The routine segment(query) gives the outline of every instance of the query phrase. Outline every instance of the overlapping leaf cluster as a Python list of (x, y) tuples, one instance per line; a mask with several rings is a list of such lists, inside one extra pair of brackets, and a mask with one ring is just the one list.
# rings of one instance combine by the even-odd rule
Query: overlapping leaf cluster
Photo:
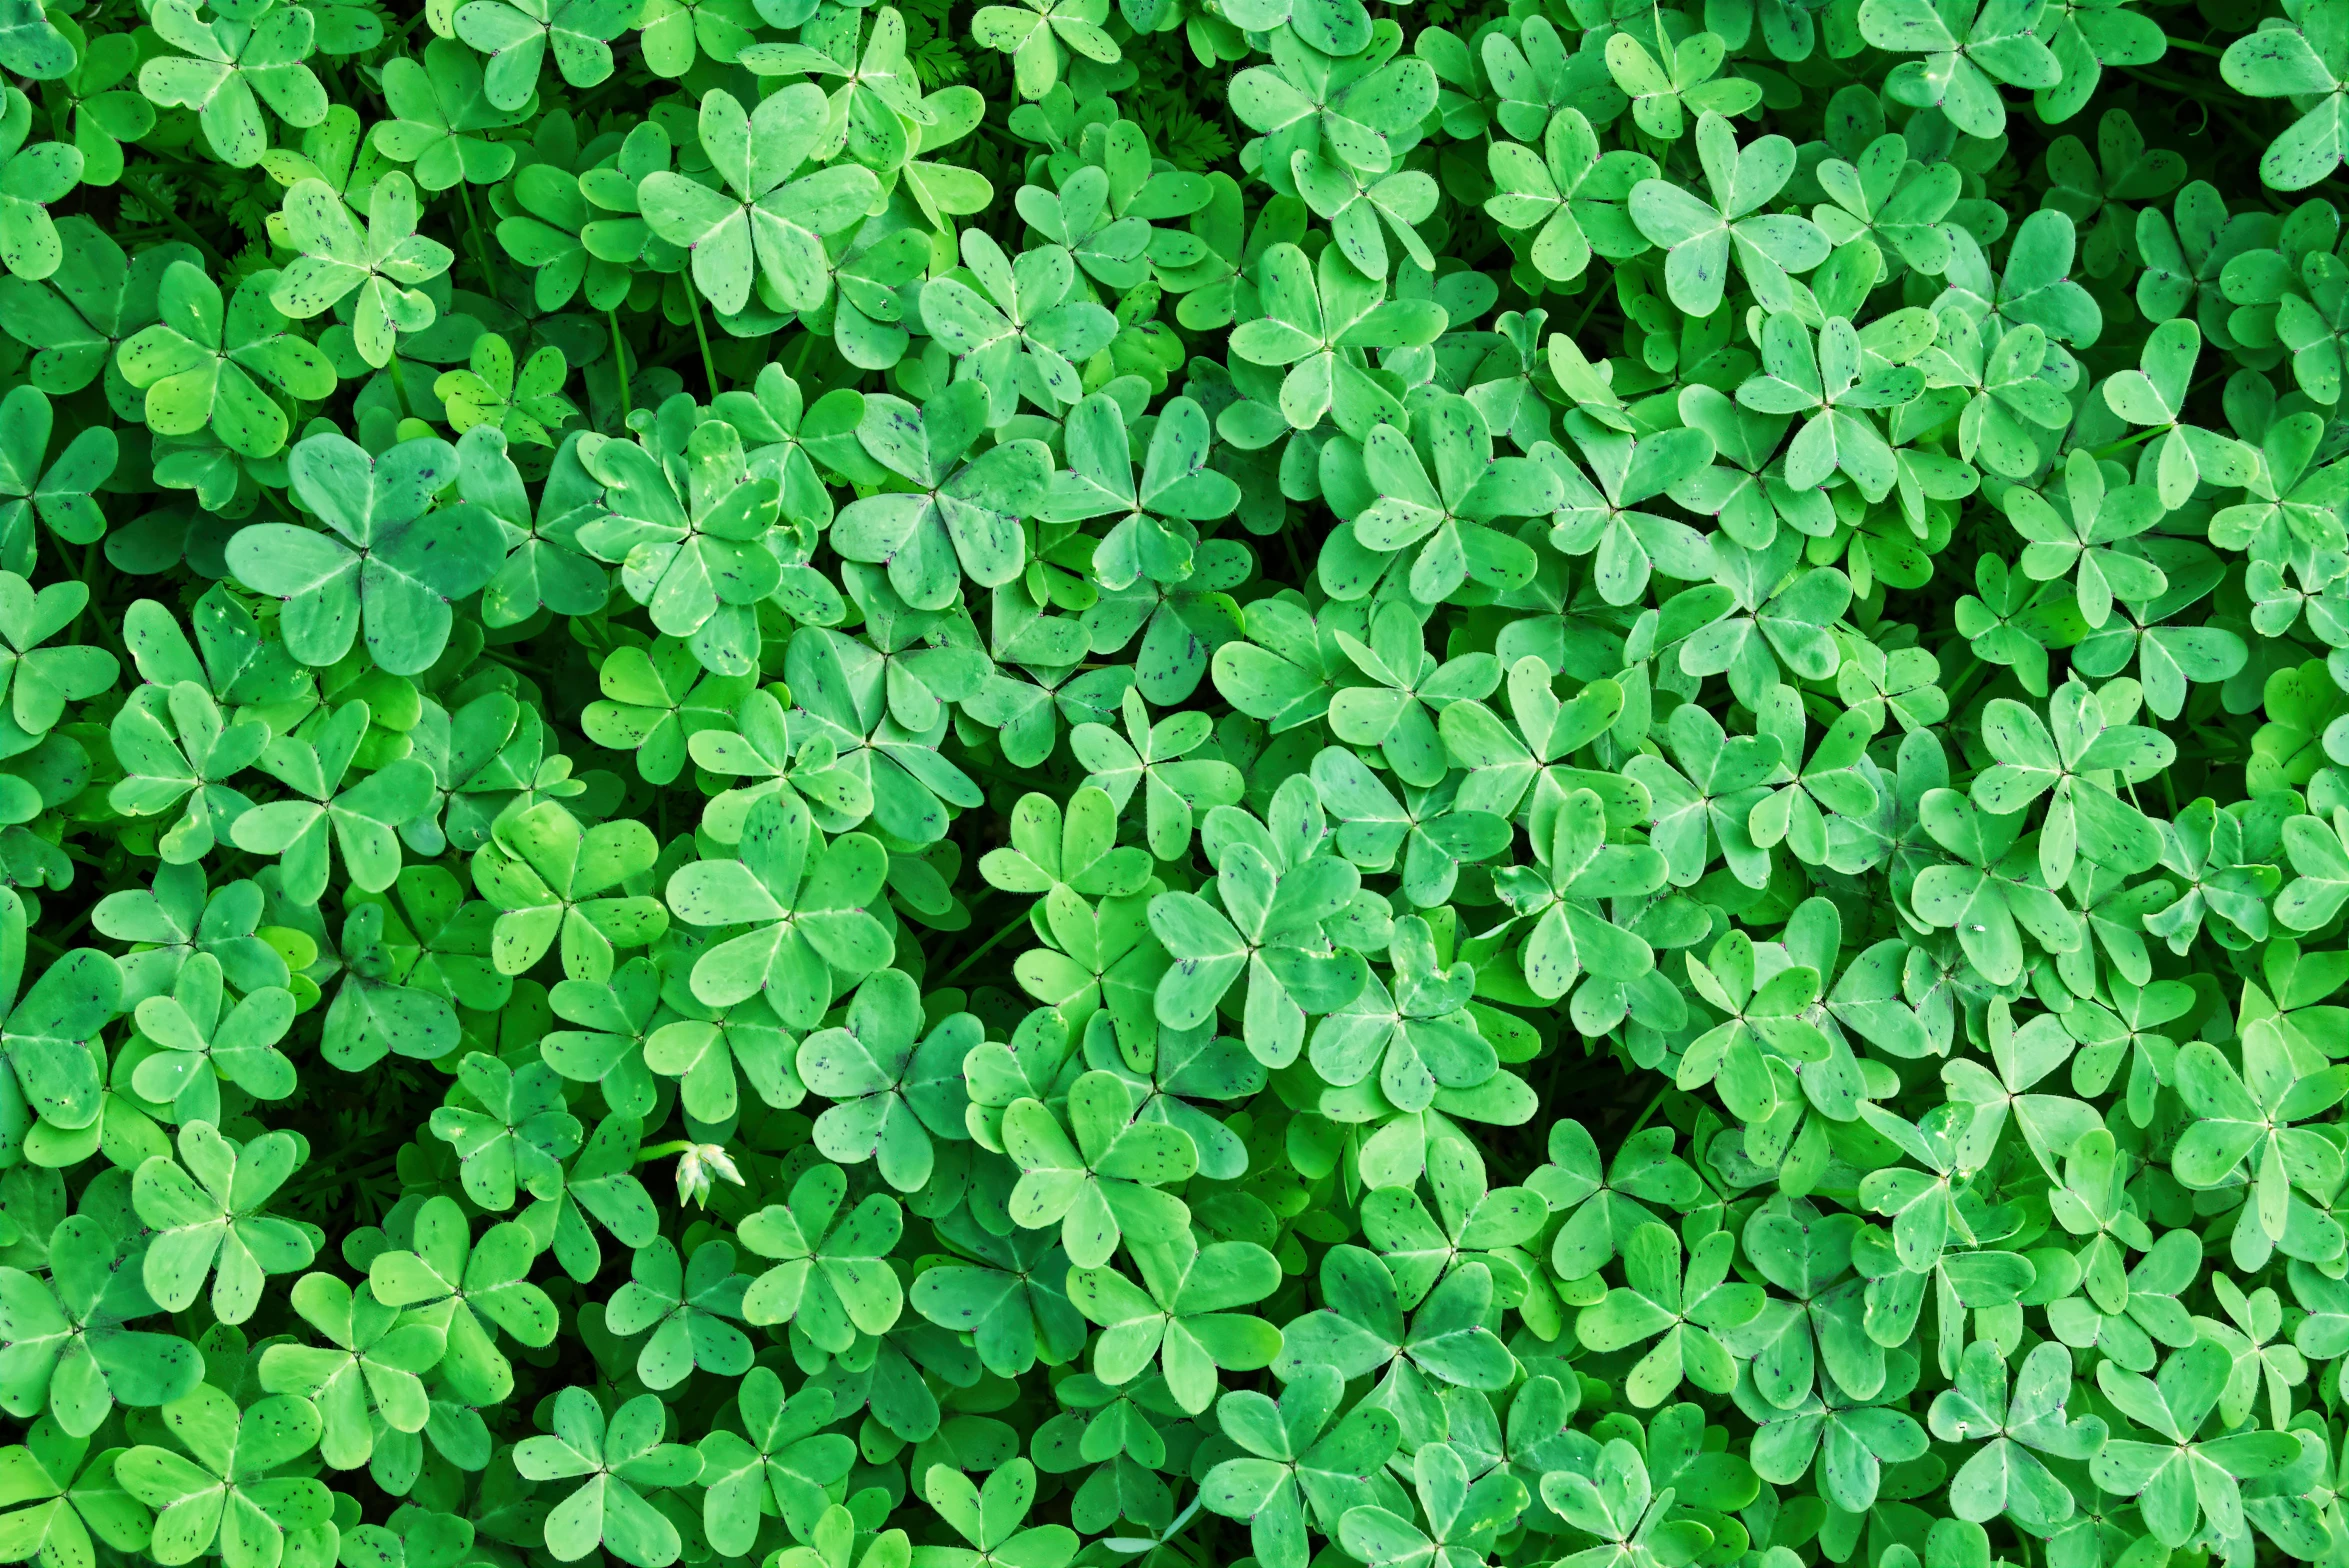
[(58, 1568), (533, 1568), (578, 1562), (821, 1568), (1986, 1568), (2349, 1561), (2349, 1001), (2349, 239), (2349, 0), (1429, 0), (1372, 11), (1358, 0), (0, 0), (0, 1560)]

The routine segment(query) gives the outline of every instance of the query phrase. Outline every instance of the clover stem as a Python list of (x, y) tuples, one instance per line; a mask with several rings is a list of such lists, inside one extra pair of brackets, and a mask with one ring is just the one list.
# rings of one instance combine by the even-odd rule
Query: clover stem
[(458, 188), (468, 228), (490, 297), (497, 300), (501, 292), (497, 273), (491, 258), (488, 245), (477, 221), (474, 205), (470, 200), (469, 181), (459, 180)]
[(2154, 426), (2130, 437), (2092, 450), (2089, 455), (2097, 461), (2138, 445), (2154, 436), (2164, 433), (2170, 426)]
[(1168, 1525), (1160, 1537), (1161, 1544), (1170, 1541), (1188, 1525), (1190, 1521), (1199, 1511), (1204, 1502), (1205, 1491), (1202, 1487), (1187, 1507)]
[(639, 1149), (635, 1163), (642, 1164), (658, 1159), (683, 1153), (694, 1146), (689, 1140), (671, 1140), (660, 1144)]
[(1594, 313), (1603, 295), (1603, 290), (1594, 282), (1589, 291), (1591, 296), (1572, 327), (1568, 329), (1567, 334), (1570, 340), (1575, 339)]
[(2165, 41), (2169, 47), (2218, 58), (2224, 54), (2224, 50), (2204, 43), (2182, 39), (2172, 35), (2165, 35)]
[(281, 1202), (341, 1186), (391, 1168), (397, 1164), (397, 1155), (380, 1157), (354, 1170), (337, 1168), (323, 1169), (313, 1173), (313, 1178), (298, 1185), (281, 1189), (277, 1196)]
[(682, 276), (707, 381), (709, 398), (713, 403), (720, 390), (719, 382), (699, 305), (699, 294), (689, 266)]
[(180, 217), (167, 202), (153, 192), (140, 177), (126, 170), (117, 180), (117, 185), (151, 211), (156, 213), (172, 231), (194, 246), (216, 265), (225, 269), (228, 261), (203, 236)]
[(1284, 526), (1281, 530), (1281, 538), (1292, 567), (1299, 581), (1307, 580), (1307, 573), (1294, 534), (1293, 526)]
[(1945, 690), (1945, 699), (1954, 713), (1963, 696), (1970, 694), (1973, 686), (1981, 675), (1992, 668), (1971, 650), (1970, 644), (1967, 659), (1958, 676)]
[(1626, 1140), (1640, 1131), (1659, 1108), (1666, 1093), (1674, 1086), (1669, 1083), (1659, 1089), (1624, 1135)]
[[(78, 580), (86, 586), (93, 584), (99, 546), (98, 540), (93, 540), (86, 546)], [(94, 592), (85, 597), (82, 608), (78, 610), (66, 630), (65, 643), (71, 643), (76, 640), (84, 617), (95, 598)]]
[(978, 947), (965, 956), (938, 981), (939, 985), (944, 986), (1011, 934), (1028, 926), (1024, 918), (1008, 922)]
[(50, 939), (62, 946), (71, 940), (89, 920), (95, 908), (94, 904), (86, 907), (62, 928), (51, 934)]
[(409, 399), (401, 358), (398, 352), (395, 339), (395, 345), (388, 364), (395, 393), (403, 417), (414, 417), (415, 410)]
[(622, 410), (622, 425), (625, 429), (632, 411), (630, 382), (623, 338), (616, 307), (607, 311), (613, 343), (619, 398)]
[(2180, 79), (2149, 71), (2140, 67), (2123, 65), (2115, 68), (2148, 84), (2173, 92), (2190, 101), (2204, 102), (2204, 91), (2195, 84)]

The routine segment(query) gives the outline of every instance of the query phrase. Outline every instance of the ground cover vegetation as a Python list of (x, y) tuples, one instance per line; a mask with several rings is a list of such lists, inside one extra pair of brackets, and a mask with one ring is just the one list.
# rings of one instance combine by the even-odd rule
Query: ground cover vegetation
[(1018, 0), (0, 0), (0, 1559), (54, 1568), (443, 1568), (756, 1563), (762, 1568), (2135, 1568), (2349, 1558), (2349, 1122), (2349, 238), (2349, 0)]

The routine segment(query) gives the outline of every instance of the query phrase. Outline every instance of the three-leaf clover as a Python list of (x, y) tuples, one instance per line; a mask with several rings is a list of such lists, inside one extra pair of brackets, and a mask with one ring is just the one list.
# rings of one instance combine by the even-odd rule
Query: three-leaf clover
[(1885, 93), (1894, 101), (1918, 108), (1939, 108), (1959, 130), (1970, 136), (1996, 137), (2005, 131), (2007, 116), (1999, 85), (2031, 89), (2053, 88), (2064, 78), (2064, 68), (2037, 34), (2043, 7), (2037, 0), (1863, 0), (1857, 20), (1862, 37), (1879, 49), (1928, 56), (1896, 66), (1886, 80)]
[[(296, 398), (318, 400), (332, 394), (339, 380), (326, 355), (288, 329), (290, 321), (269, 301), (278, 275), (266, 271), (247, 275), (224, 306), (221, 288), (195, 264), (175, 260), (163, 276), (157, 297), (158, 320), (120, 343), (116, 363), (127, 384), (143, 393), (146, 421), (158, 436), (188, 436), (207, 429), (227, 448), (249, 458), (268, 458), (283, 448), (289, 425), (285, 412), (265, 389), (264, 382)], [(340, 651), (317, 662), (331, 663)]]
[(1965, 1348), (1955, 1386), (1934, 1397), (1929, 1419), (1935, 1434), (1947, 1442), (1981, 1442), (1951, 1481), (1950, 1506), (1958, 1518), (1982, 1522), (2007, 1514), (2035, 1534), (2051, 1531), (2074, 1514), (2075, 1498), (2038, 1455), (2073, 1461), (2093, 1458), (2105, 1442), (2105, 1423), (2095, 1415), (2068, 1417), (2065, 1407), (2072, 1388), (2070, 1351), (2060, 1343), (2040, 1343), (2024, 1359), (2010, 1391), (2005, 1357), (1994, 1343), (1979, 1340)]
[(116, 1477), (115, 1462), (126, 1450), (116, 1446), (92, 1455), (87, 1437), (71, 1434), (45, 1416), (28, 1426), (21, 1443), (0, 1451), (0, 1497), (12, 1511), (0, 1516), (0, 1556), (12, 1562), (31, 1560), (41, 1568), (94, 1568), (97, 1558), (93, 1537), (125, 1555), (146, 1549), (151, 1539), (152, 1517), (144, 1505), (129, 1495)]
[(434, 1196), (413, 1213), (411, 1250), (387, 1250), (374, 1257), (369, 1266), (370, 1283), (378, 1299), (441, 1328), (448, 1346), (440, 1368), (450, 1387), (470, 1404), (499, 1404), (513, 1389), (513, 1370), (493, 1338), (493, 1329), (502, 1329), (527, 1346), (551, 1344), (559, 1322), (553, 1301), (526, 1277), (539, 1248), (529, 1227), (512, 1222), (491, 1225), (475, 1243), (469, 1221), (452, 1197)]
[(654, 1391), (675, 1387), (698, 1369), (731, 1379), (751, 1370), (752, 1343), (730, 1320), (742, 1317), (749, 1278), (735, 1272), (734, 1246), (722, 1240), (705, 1241), (695, 1248), (691, 1259), (681, 1263), (675, 1245), (662, 1236), (635, 1250), (629, 1280), (611, 1297), (606, 1310), (606, 1327), (624, 1339), (650, 1331), (636, 1357), (636, 1375)]
[(2119, 1411), (2158, 1436), (2154, 1442), (2114, 1436), (2090, 1462), (2097, 1486), (2118, 1495), (2136, 1497), (2147, 1528), (2164, 1545), (2183, 1545), (2205, 1514), (2221, 1537), (2236, 1538), (2244, 1533), (2240, 1482), (2274, 1474), (2298, 1457), (2298, 1440), (2289, 1434), (2253, 1430), (2203, 1440), (2198, 1435), (2223, 1391), (2231, 1371), (2231, 1359), (2222, 1345), (2205, 1339), (2170, 1354), (2153, 1380), (2108, 1361), (2098, 1367), (2098, 1387)]
[(1659, 178), (1644, 179), (1630, 192), (1629, 213), (1643, 235), (1668, 251), (1664, 269), (1665, 285), (1674, 305), (1691, 317), (1711, 316), (1723, 298), (1733, 254), (1761, 303), (1775, 310), (1791, 302), (1788, 275), (1808, 271), (1827, 258), (1831, 242), (1811, 219), (1762, 211), (1793, 175), (1796, 165), (1795, 145), (1782, 136), (1764, 136), (1740, 148), (1729, 121), (1708, 111), (1699, 118), (1694, 140), (1712, 197), (1711, 203), (1685, 188)]
[(558, 1561), (574, 1561), (602, 1548), (636, 1568), (667, 1568), (684, 1550), (677, 1526), (644, 1495), (648, 1491), (690, 1485), (700, 1474), (703, 1460), (694, 1447), (662, 1440), (668, 1413), (657, 1394), (640, 1394), (607, 1415), (593, 1392), (569, 1386), (556, 1395), (548, 1417), (549, 1434), (527, 1438), (515, 1446), (512, 1462), (524, 1478), (540, 1482), (578, 1479), (581, 1483), (544, 1516), (544, 1543)]
[(640, 197), (645, 218), (659, 238), (690, 249), (693, 281), (721, 314), (738, 314), (750, 301), (754, 279), (764, 283), (785, 310), (812, 310), (823, 303), (831, 273), (822, 238), (862, 218), (879, 190), (873, 171), (853, 161), (808, 171), (828, 119), (823, 89), (803, 80), (764, 99), (750, 114), (724, 89), (712, 89), (700, 99), (699, 134), (703, 150), (731, 190), (731, 195), (664, 169), (644, 176)]
[(707, 949), (693, 962), (692, 993), (710, 1007), (728, 1007), (763, 992), (781, 1020), (793, 1028), (812, 1028), (831, 1004), (836, 976), (856, 979), (885, 965), (892, 949), (887, 931), (867, 910), (886, 876), (886, 856), (875, 839), (850, 833), (825, 846), (812, 827), (807, 808), (796, 796), (764, 796), (749, 810), (736, 859), (695, 861), (676, 870), (665, 889), (670, 906), (688, 925), (725, 927), (747, 924), (753, 928)]
[(1218, 1371), (1245, 1372), (1268, 1366), (1280, 1350), (1280, 1331), (1263, 1319), (1237, 1310), (1270, 1295), (1280, 1282), (1279, 1264), (1260, 1245), (1239, 1241), (1214, 1242), (1202, 1249), (1187, 1231), (1170, 1244), (1139, 1244), (1132, 1249), (1142, 1284), (1100, 1265), (1072, 1271), (1068, 1284), (1069, 1300), (1103, 1331), (1094, 1344), (1094, 1374), (1111, 1385), (1129, 1382), (1156, 1358), (1175, 1402), (1192, 1414), (1204, 1412), (1219, 1392)]
[(1302, 1366), (1275, 1398), (1252, 1390), (1227, 1391), (1216, 1404), (1223, 1433), (1246, 1452), (1219, 1462), (1200, 1483), (1207, 1507), (1220, 1515), (1249, 1522), (1251, 1548), (1267, 1568), (1304, 1568), (1308, 1558), (1308, 1516), (1326, 1534), (1336, 1528), (1346, 1512), (1374, 1496), (1372, 1481), (1397, 1448), (1401, 1427), (1392, 1411), (1361, 1401), (1339, 1414), (1345, 1379), (1332, 1366)]
[(357, 292), (352, 321), (355, 347), (368, 364), (380, 368), (389, 364), (400, 332), (416, 333), (432, 325), (437, 310), (419, 286), (446, 272), (455, 254), (437, 241), (416, 232), (420, 211), (413, 184), (405, 173), (390, 171), (379, 178), (369, 193), (365, 235), (342, 195), (321, 179), (303, 179), (288, 189), (283, 206), (289, 238), (300, 253), (279, 276), (270, 301), (296, 321), (316, 317)]
[(323, 1482), (305, 1476), (272, 1474), (315, 1447), (323, 1428), (322, 1418), (308, 1400), (288, 1395), (266, 1396), (240, 1410), (236, 1400), (211, 1383), (202, 1383), (161, 1411), (169, 1433), (187, 1452), (142, 1443), (117, 1460), (116, 1477), (127, 1494), (156, 1511), (151, 1553), (158, 1563), (177, 1566), (207, 1554), (217, 1541), (226, 1568), (277, 1568), (289, 1551), (289, 1536), (310, 1534), (332, 1524), (334, 1497)]
[(451, 603), (481, 589), (505, 562), (504, 540), (487, 513), (469, 506), (434, 506), (435, 498), (457, 479), (457, 453), (447, 442), (429, 436), (403, 442), (377, 456), (339, 434), (320, 432), (299, 442), (286, 461), (294, 492), (331, 533), (280, 523), (251, 524), (229, 542), (229, 566), (247, 586), (287, 601), (279, 619), (289, 648), (307, 665), (332, 665), (344, 656), (361, 630), (375, 663), (395, 674), (418, 674), (431, 666), (447, 644), (454, 618)]
[(376, 1449), (375, 1422), (401, 1433), (421, 1433), (432, 1416), (431, 1402), (421, 1377), (440, 1363), (446, 1338), (436, 1324), (412, 1319), (380, 1301), (366, 1281), (354, 1288), (332, 1274), (308, 1273), (289, 1292), (293, 1307), (329, 1345), (274, 1344), (261, 1354), (258, 1370), (261, 1387), (272, 1394), (297, 1395), (313, 1403), (321, 1416), (320, 1455), (330, 1467), (347, 1470), (366, 1464)]
[(900, 970), (883, 968), (860, 985), (841, 1025), (809, 1035), (800, 1045), (795, 1065), (809, 1090), (838, 1102), (815, 1119), (813, 1146), (827, 1158), (848, 1166), (872, 1158), (883, 1180), (902, 1194), (921, 1191), (935, 1168), (934, 1138), (958, 1142), (967, 1137), (962, 1118), (964, 1059), (984, 1038), (979, 1018), (965, 1011), (952, 1014), (924, 1033), (922, 997), (917, 984)]
[(1107, 1263), (1121, 1242), (1167, 1245), (1188, 1234), (1188, 1210), (1180, 1199), (1157, 1189), (1188, 1178), (1198, 1167), (1197, 1151), (1188, 1135), (1166, 1122), (1137, 1120), (1134, 1092), (1118, 1074), (1093, 1070), (1071, 1084), (1065, 1103), (1068, 1131), (1047, 1104), (1032, 1098), (1017, 1099), (1004, 1113), (1002, 1143), (1022, 1172), (1007, 1205), (1011, 1216), (1023, 1228), (1038, 1229), (1058, 1223), (1063, 1248), (1076, 1268), (1098, 1268)]
[(1585, 1346), (1601, 1352), (1621, 1350), (1662, 1334), (1631, 1371), (1625, 1390), (1636, 1405), (1652, 1408), (1671, 1395), (1684, 1379), (1716, 1394), (1735, 1387), (1737, 1366), (1714, 1331), (1732, 1329), (1761, 1313), (1765, 1293), (1760, 1286), (1728, 1278), (1736, 1241), (1727, 1231), (1713, 1231), (1692, 1246), (1684, 1278), (1680, 1239), (1663, 1225), (1647, 1224), (1634, 1231), (1622, 1250), (1627, 1283), (1578, 1315), (1575, 1331)]
[(291, 1132), (270, 1132), (239, 1145), (205, 1121), (183, 1125), (178, 1138), (179, 1163), (162, 1154), (145, 1160), (134, 1173), (133, 1200), (140, 1219), (155, 1230), (141, 1268), (148, 1293), (167, 1311), (189, 1307), (212, 1276), (211, 1308), (223, 1324), (243, 1323), (257, 1309), (267, 1275), (304, 1268), (315, 1258), (316, 1240), (297, 1223), (265, 1213), (265, 1205), (303, 1161), (304, 1148)]
[(306, 737), (280, 735), (263, 748), (257, 763), (292, 790), (295, 797), (254, 807), (237, 817), (230, 834), (239, 849), (279, 857), (283, 885), (289, 897), (314, 901), (328, 885), (333, 849), (339, 846), (345, 871), (358, 889), (378, 893), (394, 885), (401, 868), (401, 846), (395, 829), (419, 815), (431, 801), (433, 780), (424, 763), (411, 757), (398, 759), (346, 786), (345, 782), (368, 728), (371, 713), (363, 700), (342, 704)]
[(894, 1198), (871, 1193), (843, 1217), (839, 1211), (847, 1190), (846, 1175), (829, 1162), (812, 1165), (798, 1178), (784, 1204), (771, 1204), (744, 1220), (738, 1230), (743, 1245), (762, 1256), (782, 1260), (751, 1283), (741, 1309), (746, 1320), (757, 1325), (788, 1323), (811, 1344), (837, 1354), (850, 1348), (858, 1334), (886, 1334), (901, 1314), (905, 1291), (886, 1260), (903, 1230), (902, 1210)]
[(740, 1431), (718, 1426), (700, 1439), (703, 1524), (712, 1546), (727, 1553), (747, 1552), (758, 1533), (761, 1515), (772, 1505), (795, 1533), (817, 1529), (831, 1505), (825, 1489), (845, 1478), (857, 1456), (852, 1438), (827, 1430), (836, 1405), (830, 1389), (810, 1384), (786, 1400), (781, 1380), (772, 1368), (757, 1365), (742, 1378), (735, 1395)]
[(126, 1327), (130, 1321), (160, 1311), (124, 1255), (118, 1239), (93, 1215), (64, 1218), (46, 1237), (50, 1274), (47, 1281), (15, 1268), (0, 1268), (0, 1382), (0, 1409), (21, 1420), (37, 1415), (77, 1441), (96, 1432), (116, 1403), (145, 1407), (164, 1405), (185, 1395), (203, 1376), (204, 1360), (191, 1343), (172, 1335)]

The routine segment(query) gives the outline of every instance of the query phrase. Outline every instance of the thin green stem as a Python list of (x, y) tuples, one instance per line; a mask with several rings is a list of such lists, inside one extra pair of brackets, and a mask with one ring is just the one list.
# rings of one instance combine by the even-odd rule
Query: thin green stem
[(1953, 714), (1958, 711), (1962, 703), (1982, 681), (2003, 666), (1994, 666), (1976, 657), (1973, 666), (1966, 671), (1964, 677), (1947, 690), (1946, 695), (1950, 710)]
[(687, 297), (707, 383), (709, 400), (713, 402), (720, 390), (719, 381), (699, 305), (698, 291), (689, 268), (681, 275)]
[(488, 244), (478, 223), (474, 205), (470, 200), (469, 181), (459, 180), (458, 188), (469, 231), (490, 297), (496, 299), (502, 296), (497, 273), (491, 257)]
[(279, 1201), (285, 1201), (332, 1189), (395, 1167), (397, 1155), (387, 1155), (354, 1169), (329, 1168), (316, 1171), (309, 1180), (280, 1192)]
[(1964, 661), (1953, 676), (1942, 684), (1946, 701), (1948, 694), (1965, 685), (1983, 666), (1983, 662), (1968, 643)]
[(1575, 339), (1594, 313), (1604, 294), (1603, 286), (1594, 280), (1590, 287), (1590, 298), (1572, 327), (1568, 329), (1569, 340)]
[[(94, 538), (86, 547), (78, 579), (86, 587), (94, 582), (100, 543)], [(88, 596), (68, 627), (63, 642), (69, 644), (77, 640), (82, 621), (95, 597), (94, 592)]]
[(2145, 70), (2140, 67), (2120, 66), (2116, 68), (2151, 85), (2176, 93), (2187, 99), (2201, 102), (2202, 88), (2181, 79)]
[(809, 332), (802, 334), (794, 350), (794, 357), (790, 373), (796, 383), (804, 374), (806, 362), (818, 340), (816, 334)]
[(1027, 920), (1023, 917), (1007, 923), (978, 947), (965, 956), (937, 982), (942, 987), (955, 979), (980, 958), (1016, 931), (1029, 928)]
[(1668, 1082), (1664, 1087), (1660, 1088), (1650, 1100), (1639, 1116), (1623, 1136), (1627, 1139), (1641, 1130), (1659, 1108), (1665, 1096), (1674, 1086)]
[(688, 1140), (673, 1140), (640, 1149), (636, 1157), (636, 1163), (641, 1164), (657, 1159), (682, 1154), (695, 1146)]
[(1294, 536), (1295, 523), (1282, 527), (1281, 537), (1296, 580), (1301, 582), (1306, 580), (1307, 574), (1300, 551)]
[(62, 928), (51, 934), (51, 939), (62, 945), (71, 940), (90, 919), (96, 906), (93, 904), (85, 908)]
[(118, 179), (118, 185), (151, 211), (155, 212), (172, 231), (193, 245), (216, 265), (225, 268), (228, 261), (202, 235), (183, 220), (164, 199), (154, 193), (139, 176), (126, 171)]
[(2139, 432), (2134, 436), (2094, 449), (2090, 455), (2098, 461), (2139, 445), (2145, 441), (2165, 432), (2170, 426), (2156, 426)]
[(2165, 40), (2169, 47), (2218, 58), (2224, 54), (2224, 50), (2205, 43), (2182, 39), (2172, 35), (2165, 35)]
[(632, 410), (630, 382), (623, 338), (616, 307), (607, 311), (613, 344), (619, 398), (622, 410), (622, 425), (625, 429)]
[(397, 400), (403, 417), (412, 417), (415, 412), (409, 398), (401, 359), (395, 342), (394, 350), (389, 359), (389, 368)]

